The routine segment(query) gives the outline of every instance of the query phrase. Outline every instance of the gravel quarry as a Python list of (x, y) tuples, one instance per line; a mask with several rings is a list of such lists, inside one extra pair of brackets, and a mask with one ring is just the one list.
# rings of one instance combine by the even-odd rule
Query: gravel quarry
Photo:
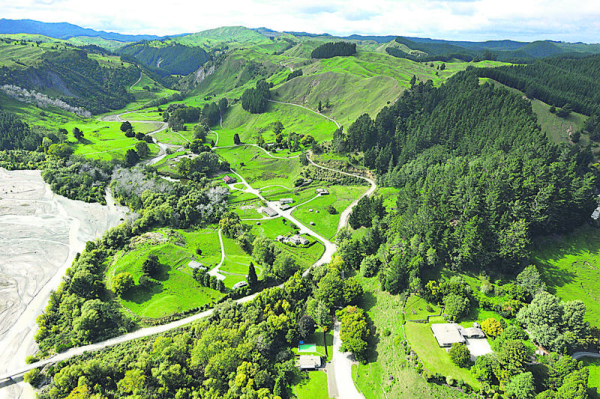
[[(106, 230), (123, 222), (129, 212), (128, 208), (115, 205), (107, 190), (107, 206), (71, 200), (53, 193), (48, 185), (44, 183), (40, 171), (10, 171), (0, 168), (0, 360), (0, 373), (25, 365), (25, 358), (38, 350), (33, 337), (36, 330), (36, 317), (43, 312), (51, 292), (57, 288), (76, 254), (84, 249), (87, 241), (100, 237)], [(0, 387), (0, 398), (34, 398), (34, 392), (28, 384), (20, 383)]]

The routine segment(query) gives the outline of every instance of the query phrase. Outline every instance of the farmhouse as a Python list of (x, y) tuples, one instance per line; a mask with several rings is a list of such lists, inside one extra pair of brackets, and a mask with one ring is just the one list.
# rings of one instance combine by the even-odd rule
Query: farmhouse
[(284, 198), (280, 199), (280, 205), (290, 204), (294, 202), (295, 201), (291, 198)]
[(317, 190), (316, 188), (316, 193), (320, 195), (328, 195), (329, 193), (327, 189), (323, 188), (318, 188)]
[(236, 180), (230, 176), (227, 176), (227, 175), (223, 177), (223, 181), (227, 184), (231, 184), (236, 182)]
[(461, 334), (459, 328), (461, 327), (457, 324), (444, 323), (442, 324), (432, 324), (431, 329), (440, 347), (450, 347), (454, 343), (466, 343), (465, 338)]
[(298, 365), (301, 371), (309, 370), (313, 370), (321, 367), (321, 357), (313, 355), (300, 355), (298, 361)]
[(307, 245), (309, 242), (309, 240), (299, 235), (294, 235), (288, 239), (288, 242), (290, 242), (296, 245)]
[(274, 217), (278, 215), (278, 213), (273, 209), (269, 207), (264, 207), (266, 208), (262, 208), (263, 213), (264, 213), (269, 217)]

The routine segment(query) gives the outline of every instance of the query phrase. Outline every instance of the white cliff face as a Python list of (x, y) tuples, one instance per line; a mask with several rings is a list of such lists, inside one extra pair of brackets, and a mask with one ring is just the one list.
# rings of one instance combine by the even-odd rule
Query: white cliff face
[[(7, 171), (0, 168), (0, 265), (0, 373), (24, 366), (26, 357), (35, 353), (37, 346), (33, 338), (37, 329), (36, 318), (46, 307), (51, 291), (57, 288), (67, 268), (71, 265), (76, 253), (82, 251), (87, 241), (100, 237), (106, 230), (119, 224), (126, 218), (127, 208), (114, 205), (112, 198), (107, 198), (108, 205), (90, 204), (55, 195), (43, 181), (40, 171)], [(33, 397), (33, 392), (27, 384), (20, 383), (0, 388), (0, 399)]]

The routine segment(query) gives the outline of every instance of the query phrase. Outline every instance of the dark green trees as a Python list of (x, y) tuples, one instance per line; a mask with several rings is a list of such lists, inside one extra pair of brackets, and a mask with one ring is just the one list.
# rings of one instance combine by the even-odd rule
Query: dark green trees
[(314, 49), (311, 53), (311, 58), (318, 58), (322, 59), (327, 58), (331, 58), (337, 56), (348, 56), (352, 55), (356, 53), (356, 44), (347, 42), (329, 42), (321, 45)]
[(248, 89), (243, 93), (242, 98), (242, 108), (247, 111), (251, 113), (261, 113), (265, 112), (270, 98), (270, 84), (263, 79), (257, 82), (256, 88), (252, 88)]

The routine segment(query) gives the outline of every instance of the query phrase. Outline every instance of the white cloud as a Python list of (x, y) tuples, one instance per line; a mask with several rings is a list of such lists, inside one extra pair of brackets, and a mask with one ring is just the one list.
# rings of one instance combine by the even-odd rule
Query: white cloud
[(282, 0), (207, 1), (175, 0), (159, 3), (134, 0), (105, 0), (101, 1), (73, 0), (0, 0), (1, 17), (16, 19), (26, 18), (50, 22), (68, 22), (90, 28), (126, 33), (171, 34), (200, 31), (221, 26), (241, 25), (248, 27), (268, 27), (276, 30), (303, 31), (344, 35), (353, 33), (368, 34), (419, 36), (465, 40), (479, 40), (509, 38), (519, 40), (551, 39), (556, 40), (597, 42), (600, 32), (600, 2), (585, 0), (562, 1), (554, 0), (372, 0), (335, 0), (331, 1), (313, 0), (302, 1)]

